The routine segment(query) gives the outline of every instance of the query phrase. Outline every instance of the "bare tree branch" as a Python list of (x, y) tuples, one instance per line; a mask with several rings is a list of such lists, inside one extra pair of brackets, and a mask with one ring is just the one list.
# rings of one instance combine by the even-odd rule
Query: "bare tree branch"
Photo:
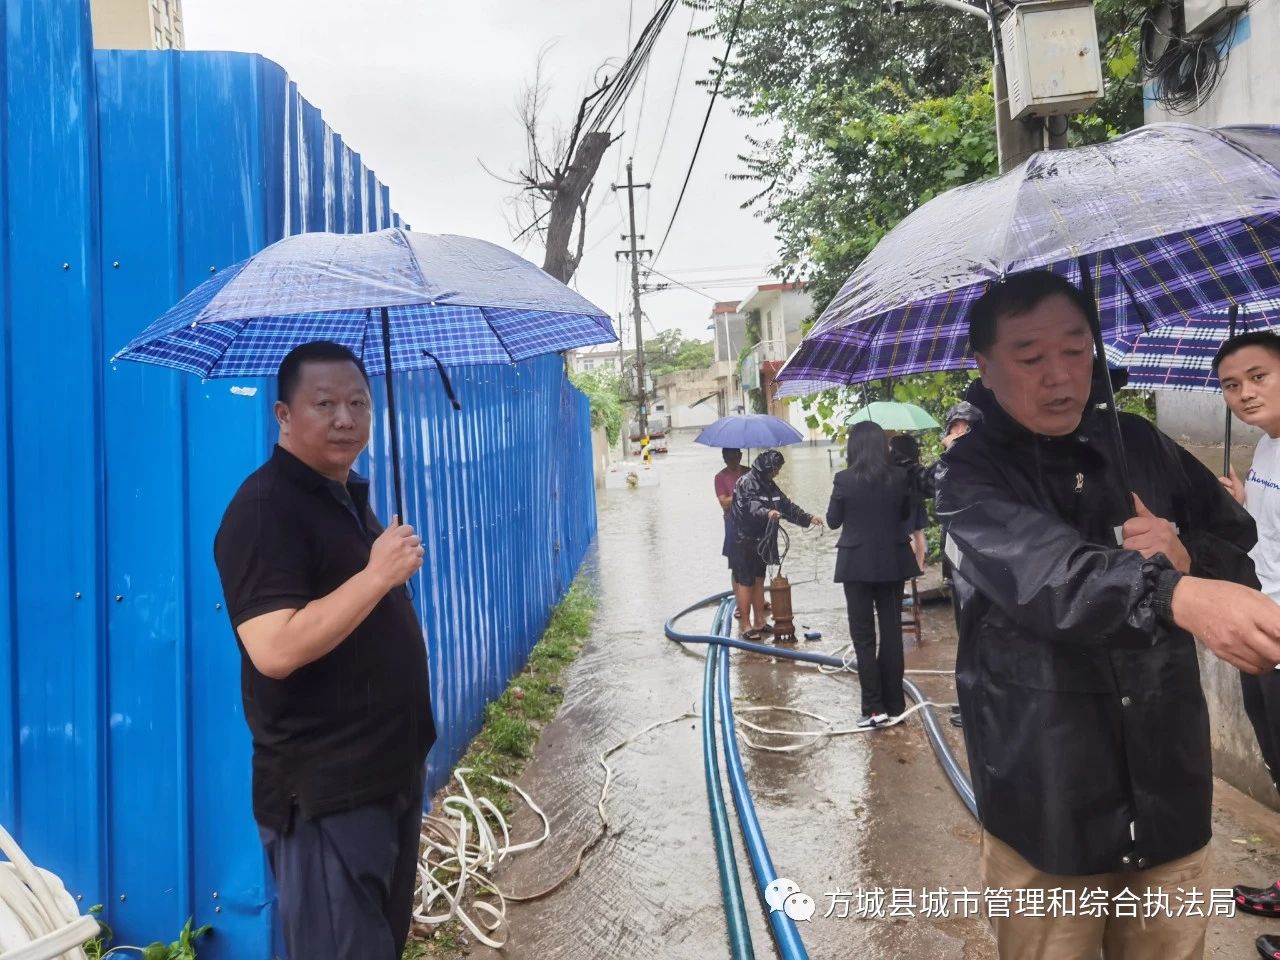
[(545, 249), (543, 269), (567, 284), (584, 255), (588, 198), (601, 161), (614, 139), (607, 131), (590, 130), (587, 125), (600, 98), (609, 92), (618, 72), (609, 77), (604, 66), (595, 73), (595, 88), (580, 101), (572, 127), (568, 134), (546, 121), (547, 93), (543, 63), (550, 48), (545, 46), (539, 55), (533, 79), (520, 96), (516, 111), (526, 141), (523, 165), (510, 176), (501, 176), (481, 162), (481, 167), (495, 179), (519, 191), (508, 201), (515, 218), (512, 230), (516, 241), (540, 240)]

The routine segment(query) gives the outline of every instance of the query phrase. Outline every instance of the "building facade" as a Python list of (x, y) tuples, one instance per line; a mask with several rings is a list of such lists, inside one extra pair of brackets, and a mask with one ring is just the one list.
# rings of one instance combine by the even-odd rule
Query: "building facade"
[[(777, 397), (776, 375), (803, 338), (804, 324), (815, 314), (814, 300), (801, 283), (773, 283), (759, 286), (738, 305), (737, 311), (744, 319), (746, 326), (758, 332), (759, 341), (743, 359), (739, 366), (744, 412), (763, 412), (786, 420), (807, 435), (811, 433), (797, 400)], [(751, 391), (758, 391), (762, 411), (753, 408)]]
[(744, 413), (738, 361), (744, 347), (746, 336), (746, 318), (738, 310), (738, 301), (716, 302), (709, 319), (708, 329), (712, 334), (714, 357), (711, 373), (715, 381), (716, 396), (716, 409), (719, 416)]
[(185, 46), (181, 0), (92, 0), (91, 9), (94, 44), (97, 49), (157, 50), (183, 50)]

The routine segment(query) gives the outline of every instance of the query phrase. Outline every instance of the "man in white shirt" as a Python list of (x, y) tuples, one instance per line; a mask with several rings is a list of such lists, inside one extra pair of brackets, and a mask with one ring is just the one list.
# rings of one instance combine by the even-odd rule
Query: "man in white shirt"
[[(1266, 432), (1257, 445), (1251, 468), (1243, 482), (1233, 469), (1220, 481), (1256, 520), (1258, 540), (1250, 554), (1263, 592), (1280, 604), (1280, 336), (1269, 331), (1244, 333), (1225, 342), (1212, 361), (1229, 408), (1241, 420)], [(1260, 676), (1241, 674), (1242, 694), (1246, 711), (1253, 726), (1263, 758), (1278, 789), (1280, 785), (1280, 674), (1273, 672)], [(1238, 908), (1259, 915), (1280, 917), (1280, 881), (1267, 888), (1240, 886), (1233, 888)], [(1265, 957), (1280, 955), (1280, 936), (1260, 936), (1257, 946)]]

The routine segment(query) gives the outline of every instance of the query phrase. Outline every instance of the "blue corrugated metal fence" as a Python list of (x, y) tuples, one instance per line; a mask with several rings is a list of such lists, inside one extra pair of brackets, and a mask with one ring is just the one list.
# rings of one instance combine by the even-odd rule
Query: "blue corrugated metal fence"
[[(2, 6), (6, 116), (0, 123), (0, 280), (4, 293), (0, 343), (0, 456), (0, 748), (0, 817), (36, 861), (60, 874), (85, 903), (101, 902), (124, 943), (173, 936), (188, 916), (217, 928), (202, 958), (252, 960), (272, 956), (273, 917), (267, 873), (249, 810), (249, 740), (239, 701), (239, 664), (210, 550), (222, 510), (241, 480), (267, 456), (275, 435), (267, 381), (209, 382), (142, 365), (105, 363), (114, 350), (203, 278), (288, 233), (310, 230), (360, 231), (399, 223), (386, 190), (276, 65), (250, 55), (92, 52), (84, 0), (33, 0)], [(483, 707), (521, 666), (574, 573), (596, 528), (587, 403), (566, 381), (559, 357), (508, 368), (458, 371), (455, 381), (464, 410), (452, 412), (433, 372), (402, 375), (398, 384), (408, 519), (421, 529), (430, 553), (417, 595), (429, 646), (441, 739), (430, 760), (431, 783), (439, 785), (481, 722)], [(368, 461), (384, 516), (391, 497), (383, 425)]]

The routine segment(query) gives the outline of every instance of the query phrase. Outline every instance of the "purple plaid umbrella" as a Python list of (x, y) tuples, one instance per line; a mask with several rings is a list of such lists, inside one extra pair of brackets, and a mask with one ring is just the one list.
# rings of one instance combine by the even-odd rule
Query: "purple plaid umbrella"
[(1171, 323), (1133, 337), (1117, 339), (1107, 345), (1108, 361), (1114, 365), (1128, 368), (1128, 387), (1143, 389), (1218, 393), (1222, 387), (1212, 369), (1212, 359), (1225, 340), (1238, 333), (1272, 330), (1280, 332), (1280, 299), (1239, 305), (1237, 318), (1233, 324), (1230, 309), (1217, 311), (1189, 322)]
[(1154, 124), (1099, 145), (1035, 154), (1020, 166), (1000, 177), (947, 191), (917, 209), (889, 233), (855, 271), (778, 375), (784, 395), (896, 376), (973, 366), (966, 341), (969, 306), (994, 282), (1019, 270), (1048, 269), (1063, 275), (1097, 297), (1104, 340), (1127, 340), (1166, 323), (1190, 321), (1236, 304), (1280, 296), (1280, 126), (1235, 126), (1209, 130), (1187, 124)]

